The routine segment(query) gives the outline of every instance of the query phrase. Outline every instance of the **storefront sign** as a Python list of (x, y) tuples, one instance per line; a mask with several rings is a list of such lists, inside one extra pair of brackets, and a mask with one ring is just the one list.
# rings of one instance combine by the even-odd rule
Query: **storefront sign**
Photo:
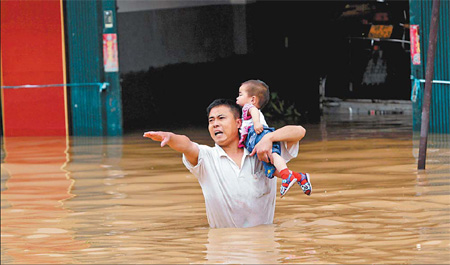
[(371, 38), (390, 38), (391, 35), (393, 30), (393, 26), (391, 25), (372, 25), (370, 29), (368, 37)]
[(104, 68), (105, 72), (118, 72), (119, 65), (118, 64), (118, 59), (117, 38), (117, 34), (113, 33), (115, 34), (103, 34), (103, 48), (104, 64)]
[(419, 26), (417, 25), (410, 25), (410, 47), (412, 64), (415, 65), (419, 65), (421, 64), (420, 51), (419, 29)]

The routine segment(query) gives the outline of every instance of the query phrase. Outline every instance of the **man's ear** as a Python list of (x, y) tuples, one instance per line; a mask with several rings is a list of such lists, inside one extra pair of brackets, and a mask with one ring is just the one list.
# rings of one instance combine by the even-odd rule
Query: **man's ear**
[(236, 119), (236, 122), (237, 128), (240, 128), (242, 124), (242, 120), (243, 119), (240, 118)]

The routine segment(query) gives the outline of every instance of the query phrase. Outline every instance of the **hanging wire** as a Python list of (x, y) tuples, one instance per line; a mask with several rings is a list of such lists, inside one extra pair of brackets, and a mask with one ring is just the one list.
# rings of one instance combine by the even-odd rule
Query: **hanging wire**
[(77, 83), (61, 84), (57, 84), (37, 85), (31, 85), (27, 84), (27, 85), (7, 86), (1, 86), (2, 89), (14, 89), (31, 88), (35, 88), (54, 87), (59, 87), (64, 86), (68, 87), (81, 86), (97, 86), (99, 90), (99, 92), (101, 92), (107, 88), (110, 84), (111, 83), (105, 82), (101, 83)]

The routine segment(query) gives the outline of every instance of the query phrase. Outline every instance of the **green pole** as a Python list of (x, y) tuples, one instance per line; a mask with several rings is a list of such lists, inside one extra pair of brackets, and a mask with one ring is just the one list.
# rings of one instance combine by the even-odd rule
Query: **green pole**
[(107, 130), (106, 134), (110, 136), (119, 136), (123, 134), (122, 121), (122, 112), (121, 89), (119, 78), (118, 47), (116, 9), (116, 0), (102, 0), (103, 34), (103, 45), (104, 67), (104, 72), (105, 82), (107, 82), (111, 85), (103, 92), (105, 93), (104, 112), (106, 115), (106, 126)]

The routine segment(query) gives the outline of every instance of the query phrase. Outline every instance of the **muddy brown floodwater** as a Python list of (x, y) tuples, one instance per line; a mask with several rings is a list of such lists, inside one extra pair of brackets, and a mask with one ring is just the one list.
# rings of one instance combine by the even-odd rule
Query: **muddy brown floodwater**
[[(426, 171), (417, 171), (418, 133), (412, 133), (410, 115), (391, 116), (364, 116), (324, 117), (320, 124), (306, 125), (308, 135), (301, 143), (299, 156), (289, 163), (291, 168), (311, 173), (314, 190), (312, 196), (306, 196), (295, 186), (284, 199), (277, 198), (274, 224), (243, 229), (209, 229), (202, 192), (196, 178), (183, 167), (180, 154), (142, 137), (142, 131), (119, 137), (12, 137), (2, 138), (1, 191), (1, 264), (60, 263), (116, 264), (231, 263), (250, 264), (305, 263), (343, 263), (347, 264), (376, 263), (392, 264), (405, 263), (450, 263), (450, 152), (449, 135), (430, 135)], [(212, 144), (205, 128), (187, 128), (176, 132), (188, 135), (192, 140), (208, 145)]]

